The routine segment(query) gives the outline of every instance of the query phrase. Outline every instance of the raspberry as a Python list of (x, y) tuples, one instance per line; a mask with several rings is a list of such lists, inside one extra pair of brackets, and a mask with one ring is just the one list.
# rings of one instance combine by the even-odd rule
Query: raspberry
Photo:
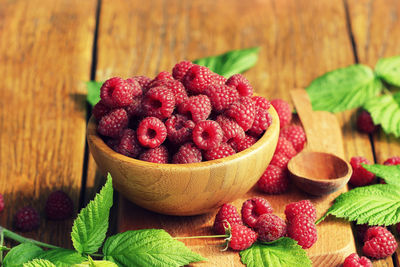
[(135, 83), (132, 81), (136, 81), (139, 85), (142, 91), (141, 95), (142, 94), (146, 91), (147, 86), (149, 85), (152, 80), (148, 77), (144, 76), (134, 76), (134, 77), (126, 79), (127, 82), (130, 83)]
[(213, 229), (216, 234), (225, 234), (228, 227), (237, 224), (243, 225), (243, 224), (242, 220), (237, 211), (236, 207), (230, 204), (224, 204), (219, 210), (217, 214), (216, 215), (213, 226)]
[(45, 208), (46, 215), (48, 219), (53, 220), (64, 220), (69, 218), (72, 216), (74, 207), (72, 199), (64, 192), (60, 190), (59, 190), (50, 194), (47, 200)]
[(354, 186), (363, 186), (369, 184), (371, 184), (375, 178), (374, 174), (368, 171), (361, 165), (362, 163), (367, 164), (371, 164), (366, 158), (362, 157), (352, 157), (350, 161), (351, 167), (352, 165), (353, 172), (349, 182)]
[(275, 152), (276, 153), (281, 153), (283, 154), (290, 159), (296, 155), (297, 153), (297, 152), (294, 148), (291, 142), (289, 141), (284, 137), (280, 136), (278, 140), (277, 146)]
[(100, 90), (100, 96), (104, 104), (110, 107), (123, 107), (127, 106), (132, 103), (132, 99), (140, 93), (142, 92), (138, 83), (129, 83), (121, 78), (115, 77), (105, 81)]
[(150, 88), (162, 86), (168, 88), (173, 94), (175, 98), (175, 103), (177, 106), (184, 102), (184, 101), (188, 99), (188, 96), (184, 87), (182, 83), (176, 80), (164, 79), (162, 80), (157, 80), (151, 83)]
[(1, 213), (4, 209), (5, 203), (4, 202), (4, 198), (2, 194), (0, 194), (0, 211)]
[(388, 159), (384, 162), (384, 165), (400, 165), (400, 156), (394, 156), (396, 157), (392, 157)]
[(268, 214), (263, 214), (258, 218), (256, 223), (254, 227), (255, 227), (255, 229), (258, 234), (258, 240), (265, 242), (270, 242), (278, 239), (284, 236), (285, 236), (287, 228), (286, 230), (286, 224), (281, 218), (273, 214), (267, 213)]
[(217, 123), (218, 122), (222, 129), (224, 135), (222, 141), (224, 142), (228, 142), (232, 140), (240, 141), (241, 140), (245, 138), (245, 133), (243, 129), (236, 122), (236, 121), (230, 118), (223, 115), (219, 115), (216, 119)]
[(280, 153), (275, 153), (273, 156), (271, 161), (270, 164), (278, 167), (279, 168), (283, 169), (287, 168), (287, 165), (290, 159), (285, 156), (284, 154)]
[(156, 163), (160, 163), (164, 164), (168, 163), (168, 151), (166, 147), (162, 145), (159, 146), (155, 148), (151, 148), (142, 153), (139, 157), (140, 160)]
[(141, 145), (145, 147), (153, 148), (157, 147), (162, 144), (165, 140), (167, 135), (167, 131), (165, 126), (163, 122), (157, 118), (153, 117), (145, 117), (140, 123), (137, 129), (137, 134), (138, 140)]
[(126, 110), (129, 117), (140, 116), (144, 115), (143, 114), (142, 101), (142, 97), (138, 96), (140, 97), (137, 97), (133, 98), (132, 102), (129, 106), (125, 107), (125, 111)]
[(316, 209), (310, 200), (300, 200), (302, 201), (294, 202), (291, 203), (287, 205), (286, 204), (285, 211), (286, 218), (289, 222), (292, 221), (296, 216), (301, 215), (305, 215), (309, 217), (313, 222), (315, 222), (317, 217), (316, 210)]
[(158, 86), (160, 87), (154, 87), (149, 90), (145, 95), (142, 101), (142, 106), (144, 110), (146, 116), (156, 117), (160, 119), (164, 119), (170, 117), (175, 107), (175, 99), (174, 95), (171, 90), (170, 90), (165, 87)]
[(205, 89), (204, 92), (209, 98), (214, 111), (219, 112), (221, 112), (228, 108), (228, 107), (239, 99), (239, 95), (235, 88), (222, 84), (212, 84)]
[(187, 143), (179, 147), (178, 151), (173, 157), (172, 163), (177, 164), (194, 163), (201, 162), (202, 160), (202, 155), (200, 149), (199, 149), (192, 143)]
[(250, 97), (240, 97), (238, 101), (229, 106), (225, 113), (228, 116), (236, 120), (237, 123), (242, 127), (244, 131), (246, 131), (250, 129), (254, 121), (256, 111), (254, 102), (252, 101)]
[(292, 114), (290, 106), (286, 101), (279, 99), (275, 99), (270, 102), (271, 104), (275, 109), (278, 115), (280, 123), (280, 128), (282, 128), (290, 123), (292, 119)]
[(235, 250), (239, 251), (244, 250), (250, 247), (257, 239), (257, 233), (245, 226), (240, 224), (235, 224), (231, 226), (230, 234), (231, 234), (230, 238), (227, 240), (229, 244), (229, 247)]
[(93, 107), (92, 112), (92, 113), (94, 117), (97, 121), (100, 121), (103, 116), (107, 115), (110, 111), (111, 109), (107, 106), (104, 104), (102, 100), (101, 100)]
[(26, 206), (18, 211), (17, 212), (14, 217), (14, 224), (17, 230), (21, 231), (22, 232), (26, 232), (34, 230), (40, 227), (40, 218), (39, 214), (34, 208), (30, 206)]
[(192, 62), (188, 61), (182, 61), (178, 63), (177, 63), (172, 70), (172, 76), (177, 80), (182, 80), (182, 79), (190, 68), (194, 65)]
[(116, 151), (118, 146), (120, 142), (120, 139), (110, 139), (106, 141), (106, 143), (109, 147), (115, 151)]
[(260, 178), (257, 183), (259, 189), (266, 193), (271, 194), (278, 194), (282, 193), (286, 191), (288, 187), (288, 184), (287, 169), (282, 169), (278, 167), (273, 165), (269, 165), (264, 173)]
[(141, 152), (141, 148), (136, 135), (135, 131), (131, 129), (125, 129), (122, 134), (121, 140), (117, 146), (115, 150), (119, 153), (129, 157), (136, 158)]
[(182, 82), (188, 91), (193, 94), (203, 94), (204, 90), (210, 85), (214, 83), (215, 83), (215, 75), (212, 71), (205, 67), (197, 65), (194, 65), (187, 71), (185, 75), (182, 79)]
[(216, 76), (215, 74), (214, 80), (215, 78), (215, 83), (217, 84), (221, 84), (221, 85), (226, 83), (227, 79), (223, 76), (217, 74)]
[(311, 218), (303, 214), (294, 217), (292, 221), (289, 222), (287, 229), (287, 235), (291, 238), (297, 241), (300, 246), (304, 249), (310, 248), (317, 240), (317, 231), (316, 226), (314, 222)]
[(363, 248), (363, 252), (366, 256), (377, 259), (381, 259), (391, 255), (396, 251), (398, 245), (393, 235), (385, 228), (378, 226), (372, 227), (367, 230), (366, 235), (366, 239)]
[(255, 137), (247, 135), (245, 135), (245, 136), (243, 139), (239, 140), (234, 139), (229, 141), (229, 144), (233, 147), (235, 151), (239, 152), (244, 150), (248, 148), (257, 142), (257, 140)]
[(123, 109), (117, 109), (102, 117), (98, 125), (97, 131), (102, 135), (115, 138), (119, 137), (123, 130), (127, 127), (128, 123), (128, 117), (127, 112)]
[(226, 85), (233, 86), (238, 92), (240, 96), (251, 97), (253, 94), (253, 89), (248, 80), (241, 74), (234, 74), (236, 75), (232, 75), (226, 82)]
[(248, 131), (248, 133), (258, 137), (259, 136), (271, 125), (272, 121), (272, 117), (268, 111), (264, 109), (260, 108), (256, 108), (255, 118), (253, 123), (251, 127)]
[(187, 115), (188, 117), (196, 123), (203, 120), (206, 120), (211, 113), (211, 108), (212, 110), (210, 99), (205, 95), (196, 95), (198, 96), (193, 96), (189, 97), (186, 101), (179, 105), (178, 109), (179, 113), (183, 115)]
[(303, 148), (306, 141), (306, 136), (304, 130), (301, 126), (293, 125), (289, 125), (289, 126), (282, 128), (281, 131), (280, 136), (284, 137), (289, 141), (290, 141), (297, 152), (300, 152)]
[(202, 149), (207, 150), (218, 147), (218, 146), (221, 142), (223, 137), (223, 133), (221, 128), (219, 124), (215, 121), (209, 120), (204, 120), (206, 121), (201, 121), (195, 125), (195, 126), (192, 133), (193, 142), (197, 145), (198, 148)]
[(264, 214), (268, 214), (273, 212), (273, 209), (270, 204), (267, 200), (261, 197), (255, 197), (245, 201), (242, 206), (241, 212), (242, 216), (242, 220), (250, 227), (254, 227), (259, 217)]
[(369, 133), (373, 133), (377, 128), (376, 124), (375, 126), (374, 124), (371, 116), (370, 113), (364, 110), (363, 110), (358, 114), (357, 121), (357, 128), (360, 132)]
[(204, 158), (207, 160), (212, 160), (217, 159), (224, 158), (228, 156), (232, 155), (236, 153), (234, 149), (229, 145), (226, 143), (220, 143), (217, 147), (207, 150), (204, 154)]
[(165, 123), (165, 124), (167, 131), (167, 137), (172, 143), (177, 144), (182, 144), (190, 140), (191, 140), (192, 132), (193, 128), (195, 127), (195, 123), (187, 118), (186, 116), (178, 114), (174, 115), (172, 115)]
[(268, 110), (270, 107), (270, 103), (266, 98), (259, 96), (252, 96), (252, 99), (255, 104), (255, 106), (263, 109)]
[(360, 257), (356, 254), (358, 253), (353, 253), (346, 257), (346, 258), (343, 264), (343, 267), (371, 267), (373, 266), (371, 261), (367, 258), (363, 256), (364, 257)]

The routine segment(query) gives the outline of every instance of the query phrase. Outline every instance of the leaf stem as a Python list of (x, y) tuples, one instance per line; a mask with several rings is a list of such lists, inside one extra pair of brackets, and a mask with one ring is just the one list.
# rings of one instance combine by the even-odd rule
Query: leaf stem
[(204, 238), (212, 238), (229, 237), (229, 235), (213, 235), (209, 236), (194, 236), (178, 237), (173, 237), (173, 239), (189, 239)]
[(7, 229), (0, 226), (0, 230), (4, 237), (11, 239), (20, 243), (30, 243), (43, 247), (52, 249), (59, 248), (61, 248), (60, 247), (45, 243), (28, 238), (26, 238)]
[[(4, 241), (4, 233), (2, 228), (0, 228), (0, 246), (3, 247)], [(3, 260), (3, 251), (1, 251), (0, 254), (0, 266), (2, 266)]]

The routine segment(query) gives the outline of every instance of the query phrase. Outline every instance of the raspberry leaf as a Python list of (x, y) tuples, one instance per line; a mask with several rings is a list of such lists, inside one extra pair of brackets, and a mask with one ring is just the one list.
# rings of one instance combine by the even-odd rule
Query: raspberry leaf
[(23, 264), (23, 267), (57, 267), (53, 263), (47, 260), (41, 259), (35, 259), (33, 260)]
[(163, 230), (155, 229), (147, 229), (143, 230), (129, 231), (117, 234), (108, 238), (105, 243), (103, 249), (104, 259), (114, 262), (119, 266), (181, 266), (186, 265), (192, 262), (204, 261), (205, 259), (200, 255), (193, 252), (182, 243), (172, 238), (168, 233)]
[(400, 165), (395, 165), (389, 166), (377, 164), (370, 165), (366, 164), (362, 164), (363, 167), (377, 176), (383, 179), (384, 179), (387, 184), (397, 185), (400, 186)]
[(31, 243), (23, 243), (11, 249), (7, 254), (4, 259), (3, 264), (4, 267), (19, 267), (23, 265), (25, 263), (35, 258), (43, 252), (43, 250), (39, 247)]
[(284, 237), (275, 241), (267, 243), (255, 243), (249, 248), (240, 252), (241, 259), (242, 263), (247, 265), (247, 267), (264, 267), (271, 266), (275, 267), (294, 266), (311, 266), (311, 262), (306, 253), (297, 243), (297, 242), (290, 238)]
[(87, 92), (87, 96), (86, 100), (90, 103), (92, 107), (100, 101), (100, 89), (103, 83), (104, 82), (92, 81), (88, 81), (87, 83), (86, 81)]
[(255, 47), (251, 48), (238, 50), (233, 50), (220, 55), (214, 56), (198, 59), (193, 61), (193, 63), (207, 67), (214, 72), (227, 78), (235, 74), (241, 73), (247, 70), (256, 64), (258, 59), (259, 47)]
[(335, 215), (336, 217), (348, 219), (350, 221), (355, 221), (359, 224), (380, 225), (391, 225), (400, 222), (400, 186), (391, 184), (375, 184), (377, 185), (372, 185), (353, 189), (348, 192), (343, 193), (336, 198), (334, 203), (328, 210), (324, 216), (319, 219), (316, 223), (317, 224), (326, 218), (330, 214)]
[(393, 57), (385, 58), (381, 58), (377, 63), (375, 67), (375, 71), (378, 76), (379, 77), (386, 82), (392, 85), (396, 86), (400, 86), (400, 56), (395, 56)]
[(310, 85), (306, 88), (314, 110), (324, 110), (334, 112), (342, 111), (361, 106), (379, 93), (382, 89), (382, 83), (380, 80), (368, 66), (357, 64), (353, 65), (328, 72), (312, 81)]
[(113, 202), (113, 196), (112, 179), (110, 173), (108, 175), (106, 183), (101, 190), (95, 197), (86, 207), (82, 209), (74, 223), (72, 229), (71, 237), (72, 239), (74, 248), (80, 253), (84, 253), (88, 254), (96, 252), (102, 244), (106, 236), (109, 222), (109, 212)]
[(67, 249), (60, 248), (58, 249), (54, 249), (48, 250), (39, 255), (37, 258), (47, 260), (51, 262), (59, 267), (66, 267), (83, 262), (87, 259), (83, 257), (78, 253), (76, 251)]
[(84, 262), (80, 264), (76, 264), (72, 266), (75, 267), (118, 267), (118, 265), (112, 262), (108, 261), (101, 260), (95, 261), (89, 256), (88, 257), (88, 261)]

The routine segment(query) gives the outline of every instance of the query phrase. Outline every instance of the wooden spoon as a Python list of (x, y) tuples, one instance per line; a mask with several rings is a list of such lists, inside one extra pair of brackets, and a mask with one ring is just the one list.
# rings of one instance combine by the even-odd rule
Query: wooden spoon
[(305, 148), (298, 154), (289, 161), (288, 168), (294, 183), (302, 190), (313, 195), (322, 195), (334, 192), (346, 185), (350, 178), (352, 173), (352, 169), (349, 163), (343, 159), (344, 157), (343, 143), (341, 129), (335, 116), (331, 113), (324, 111), (313, 111), (310, 100), (307, 93), (304, 89), (291, 90), (291, 96), (298, 115), (303, 125), (307, 138), (307, 143)]

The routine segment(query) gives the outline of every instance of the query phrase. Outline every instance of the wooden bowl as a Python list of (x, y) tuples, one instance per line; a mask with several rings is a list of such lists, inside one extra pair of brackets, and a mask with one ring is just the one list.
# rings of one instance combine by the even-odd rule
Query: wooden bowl
[(276, 112), (271, 105), (270, 111), (273, 120), (272, 124), (256, 144), (245, 150), (222, 159), (190, 164), (160, 164), (143, 161), (131, 158), (118, 153), (109, 148), (97, 133), (96, 129), (97, 125), (93, 117), (89, 121), (87, 129), (87, 138), (90, 150), (99, 168), (105, 172), (112, 174), (114, 187), (129, 200), (142, 207), (159, 213), (173, 215), (194, 215), (206, 213), (245, 194), (257, 181), (267, 167), (274, 153), (279, 135), (279, 120)]

